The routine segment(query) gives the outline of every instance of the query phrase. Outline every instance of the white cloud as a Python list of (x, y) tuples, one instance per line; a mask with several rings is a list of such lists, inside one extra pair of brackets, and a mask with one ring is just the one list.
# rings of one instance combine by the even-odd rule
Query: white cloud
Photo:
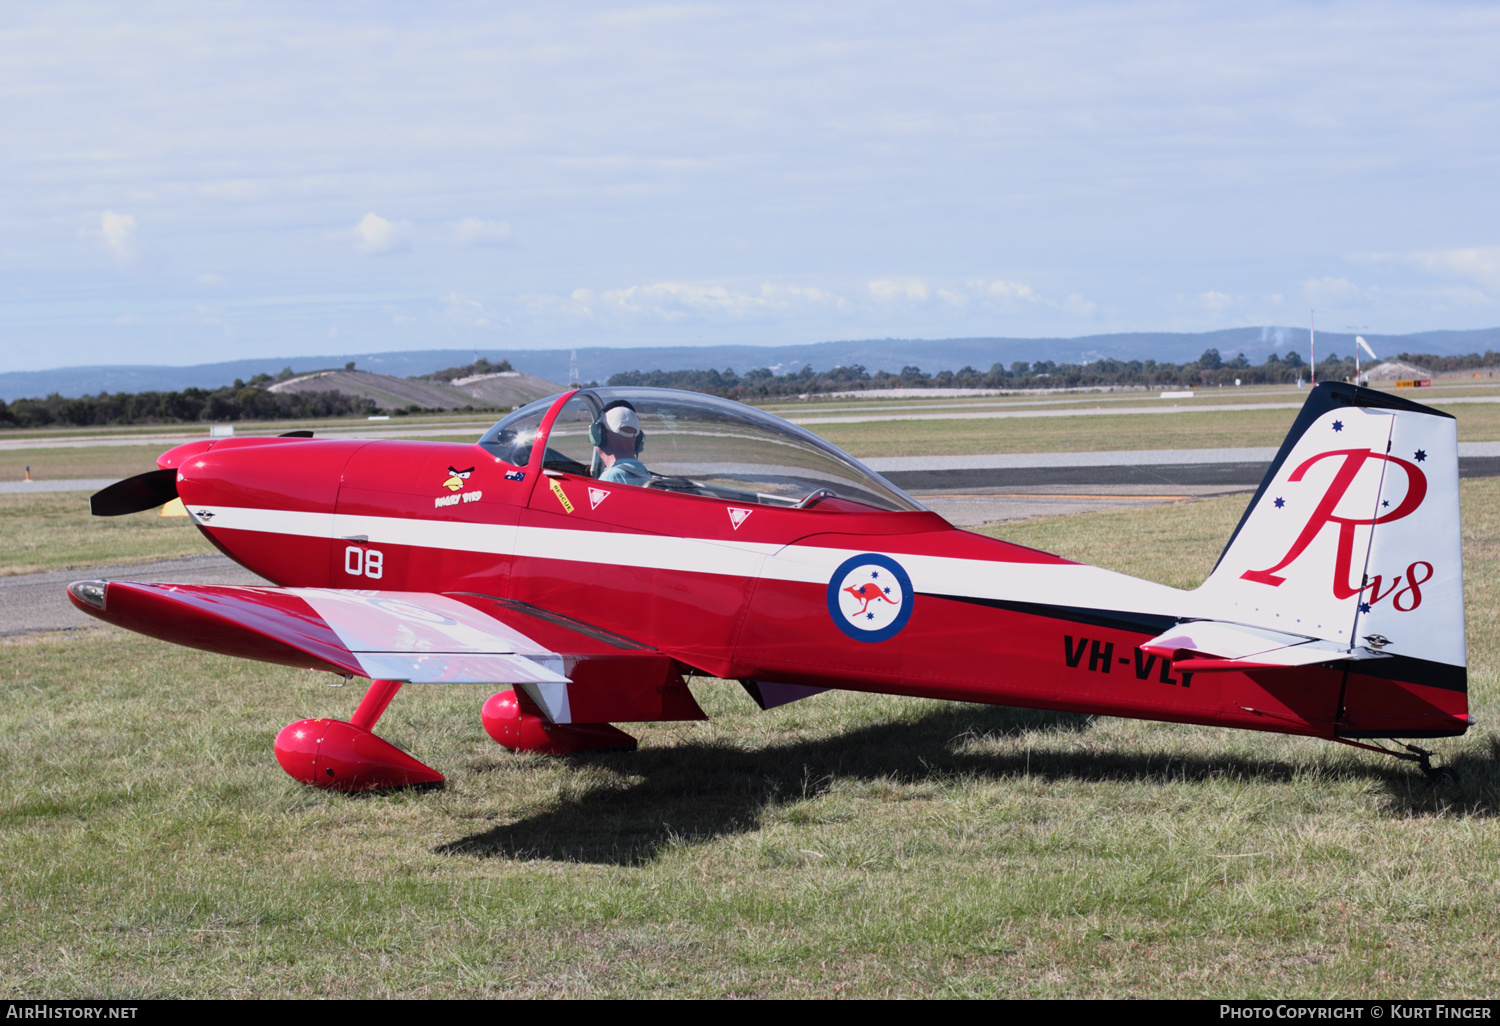
[(1363, 298), (1363, 292), (1357, 285), (1345, 278), (1327, 276), (1320, 278), (1307, 280), (1302, 283), (1304, 292), (1310, 302), (1336, 303), (1353, 301)]
[(522, 300), (538, 312), (564, 310), (574, 316), (595, 318), (626, 315), (630, 318), (685, 325), (701, 320), (752, 322), (769, 319), (835, 314), (845, 317), (876, 317), (881, 330), (889, 327), (889, 317), (900, 314), (903, 307), (932, 311), (935, 306), (958, 316), (994, 317), (995, 312), (1018, 305), (1078, 317), (1093, 317), (1098, 305), (1076, 293), (1063, 300), (1049, 299), (1021, 282), (977, 278), (939, 284), (905, 276), (871, 279), (851, 299), (817, 286), (762, 283), (758, 289), (738, 289), (731, 285), (714, 282), (665, 281), (604, 290), (581, 287), (564, 296), (532, 294)]
[(1086, 317), (1092, 316), (1097, 308), (1097, 304), (1076, 293), (1072, 293), (1060, 305), (1064, 311), (1077, 316)]
[(360, 252), (372, 255), (388, 252), (406, 245), (409, 239), (411, 228), (409, 221), (393, 222), (372, 212), (366, 214), (353, 229), (354, 246)]
[(1210, 290), (1200, 294), (1197, 298), (1198, 305), (1212, 313), (1223, 313), (1228, 311), (1236, 305), (1236, 300), (1230, 295)]
[(1465, 248), (1416, 252), (1409, 255), (1408, 262), (1413, 263), (1430, 271), (1468, 279), (1478, 283), (1487, 290), (1500, 292), (1500, 247), (1473, 247)]
[(496, 316), (484, 306), (481, 301), (461, 296), (455, 290), (442, 298), (445, 314), (449, 321), (468, 327), (481, 328), (490, 328), (495, 326)]
[(788, 286), (763, 283), (756, 292), (740, 292), (720, 284), (668, 281), (595, 293), (588, 289), (573, 290), (574, 312), (585, 315), (606, 310), (672, 321), (681, 321), (695, 315), (731, 319), (744, 319), (814, 307), (841, 309), (847, 305), (841, 297), (816, 287)]
[(382, 312), (390, 316), (391, 322), (394, 326), (401, 327), (416, 323), (417, 318), (405, 312), (401, 308), (388, 304), (383, 307)]
[(106, 247), (119, 259), (123, 261), (133, 258), (135, 251), (135, 242), (137, 223), (133, 216), (126, 214), (117, 214), (111, 210), (107, 210), (101, 215), (99, 231), (99, 236)]
[(1023, 300), (1034, 303), (1042, 301), (1042, 297), (1029, 286), (1023, 283), (1001, 280), (997, 280), (984, 285), (984, 291), (990, 297), (1008, 301), (1013, 300)]
[(508, 222), (496, 220), (486, 220), (476, 217), (467, 217), (453, 223), (452, 239), (460, 245), (496, 245), (508, 243), (511, 239), (512, 229)]
[(868, 285), (868, 291), (877, 301), (886, 302), (903, 299), (917, 301), (927, 300), (928, 294), (927, 286), (918, 279), (896, 279), (886, 278), (871, 281)]
[(1098, 305), (1075, 292), (1061, 301), (1046, 297), (1031, 286), (1021, 282), (1001, 279), (990, 281), (975, 279), (968, 283), (970, 289), (979, 297), (993, 302), (997, 301), (1008, 309), (1018, 303), (1025, 303), (1039, 308), (1056, 310), (1077, 316), (1090, 317), (1096, 311)]

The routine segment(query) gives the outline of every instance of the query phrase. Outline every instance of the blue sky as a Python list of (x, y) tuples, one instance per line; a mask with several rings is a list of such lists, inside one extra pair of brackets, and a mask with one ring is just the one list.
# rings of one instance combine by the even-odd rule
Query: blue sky
[(1273, 324), (1366, 325), (1377, 334), (1500, 324), (1500, 6), (1440, 3), (796, 4), (294, 4), (10, 5), (0, 23), (0, 371), (89, 363), (193, 363), (247, 356), (425, 348), (801, 342), (871, 337), (1043, 336)]

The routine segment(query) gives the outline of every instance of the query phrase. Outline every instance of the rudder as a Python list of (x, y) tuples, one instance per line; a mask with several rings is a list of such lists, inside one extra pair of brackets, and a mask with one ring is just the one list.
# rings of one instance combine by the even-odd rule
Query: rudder
[(1453, 416), (1393, 395), (1342, 383), (1323, 383), (1312, 391), (1211, 575), (1198, 592), (1211, 618), (1312, 637), (1374, 652), (1461, 667), (1466, 666), (1456, 426)]

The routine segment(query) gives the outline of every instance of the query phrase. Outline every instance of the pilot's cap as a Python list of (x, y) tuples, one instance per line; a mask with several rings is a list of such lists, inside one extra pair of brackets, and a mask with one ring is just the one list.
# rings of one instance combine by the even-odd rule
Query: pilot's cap
[(627, 406), (616, 406), (604, 412), (603, 419), (606, 428), (611, 432), (632, 439), (636, 438), (641, 432), (640, 422), (635, 411)]

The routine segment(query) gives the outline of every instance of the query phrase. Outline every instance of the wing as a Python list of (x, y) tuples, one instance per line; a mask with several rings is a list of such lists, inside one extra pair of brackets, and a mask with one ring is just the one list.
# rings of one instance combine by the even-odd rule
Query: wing
[(525, 603), (483, 595), (85, 581), (68, 586), (75, 606), (99, 619), (149, 636), (216, 653), (355, 676), (415, 683), (488, 683), (517, 685), (554, 723), (705, 719), (682, 680), (675, 662), (652, 647)]

